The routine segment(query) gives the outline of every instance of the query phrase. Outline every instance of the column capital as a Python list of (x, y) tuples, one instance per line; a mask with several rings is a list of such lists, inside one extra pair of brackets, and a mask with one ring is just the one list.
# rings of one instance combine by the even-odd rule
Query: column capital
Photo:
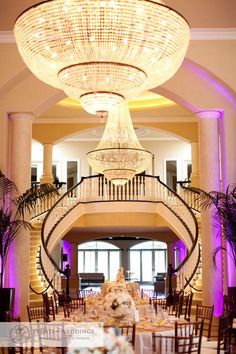
[(196, 111), (196, 115), (198, 118), (205, 119), (221, 118), (223, 113), (221, 110), (213, 109), (204, 109), (206, 110), (201, 110), (197, 112)]
[(31, 112), (12, 112), (8, 114), (9, 121), (10, 120), (15, 120), (20, 119), (31, 120), (31, 121), (35, 119), (35, 115)]

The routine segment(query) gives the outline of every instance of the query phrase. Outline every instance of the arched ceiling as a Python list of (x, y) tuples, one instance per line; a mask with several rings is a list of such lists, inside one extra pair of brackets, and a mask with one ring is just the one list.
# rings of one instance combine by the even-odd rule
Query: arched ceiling
[[(171, 105), (156, 105), (148, 107), (131, 108), (131, 115), (135, 124), (164, 130), (190, 141), (198, 140), (197, 120), (194, 113), (199, 110), (211, 108), (215, 109), (236, 108), (236, 66), (234, 65), (236, 56), (236, 4), (235, 0), (228, 0), (224, 2), (220, 0), (200, 0), (192, 2), (184, 0), (166, 0), (165, 3), (181, 13), (188, 21), (192, 30), (192, 35), (186, 58), (182, 66), (173, 78), (160, 87), (153, 89), (154, 93), (160, 94), (176, 103)], [(45, 84), (34, 77), (24, 64), (17, 50), (12, 33), (14, 21), (19, 14), (28, 7), (39, 2), (35, 0), (23, 0), (19, 1), (9, 0), (0, 3), (0, 47), (1, 51), (0, 62), (0, 100), (1, 106), (0, 111), (2, 118), (7, 112), (22, 111), (33, 112), (36, 116), (33, 126), (33, 137), (41, 142), (50, 141), (54, 143), (85, 129), (89, 129), (104, 124), (78, 107), (57, 105), (65, 97), (64, 93)]]

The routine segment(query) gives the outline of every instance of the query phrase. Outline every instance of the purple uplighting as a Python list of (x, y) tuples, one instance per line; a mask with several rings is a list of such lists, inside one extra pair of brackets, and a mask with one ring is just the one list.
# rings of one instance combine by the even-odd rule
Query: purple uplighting
[(63, 240), (62, 243), (63, 250), (63, 254), (66, 254), (67, 256), (67, 260), (66, 264), (69, 264), (70, 268), (72, 268), (72, 259), (73, 249), (73, 245), (69, 242), (65, 240)]
[(189, 60), (185, 60), (184, 62), (184, 66), (199, 77), (206, 81), (218, 92), (223, 96), (235, 107), (236, 107), (236, 98), (230, 90), (228, 87), (218, 80), (209, 72), (205, 69), (194, 63)]
[(14, 249), (14, 245), (13, 243), (10, 247), (8, 255), (8, 261), (9, 259), (8, 266), (8, 272), (7, 283), (7, 287), (11, 288), (15, 288), (15, 292), (14, 309), (14, 316), (15, 316), (19, 315), (20, 311), (20, 304), (19, 293), (20, 285), (17, 280), (18, 278), (15, 271), (17, 268), (15, 264), (15, 259), (14, 254), (16, 253), (16, 249)]
[(178, 240), (178, 241), (174, 243), (175, 257), (175, 269), (183, 261), (187, 254), (187, 249), (183, 242), (180, 240)]

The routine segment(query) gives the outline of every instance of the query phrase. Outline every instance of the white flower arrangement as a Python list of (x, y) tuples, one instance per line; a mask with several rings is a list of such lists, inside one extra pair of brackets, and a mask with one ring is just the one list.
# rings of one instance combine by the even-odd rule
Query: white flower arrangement
[(133, 300), (129, 293), (126, 291), (114, 291), (107, 294), (104, 299), (104, 311), (106, 312), (107, 316), (116, 320), (129, 320), (134, 321), (134, 316), (136, 308)]

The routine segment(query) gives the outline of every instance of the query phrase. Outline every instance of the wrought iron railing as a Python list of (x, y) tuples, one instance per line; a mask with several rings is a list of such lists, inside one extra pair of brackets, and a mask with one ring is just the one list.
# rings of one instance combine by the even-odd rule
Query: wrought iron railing
[(190, 181), (180, 181), (178, 182), (177, 183), (177, 191), (181, 198), (187, 203), (190, 208), (198, 212), (200, 212), (200, 203), (199, 192), (190, 186)]
[(109, 182), (102, 176), (94, 176), (82, 178), (80, 182), (65, 193), (54, 205), (48, 213), (44, 220), (42, 227), (42, 237), (41, 260), (45, 274), (45, 278), (52, 279), (57, 273), (63, 273), (63, 269), (61, 269), (52, 257), (49, 249), (50, 241), (53, 236), (55, 228), (60, 224), (67, 214), (80, 204), (99, 202), (140, 202), (161, 203), (167, 207), (180, 221), (184, 227), (186, 233), (191, 241), (191, 245), (188, 249), (187, 255), (183, 261), (175, 271), (177, 275), (177, 287), (181, 289), (187, 286), (187, 282), (191, 279), (199, 261), (198, 232), (198, 225), (194, 214), (189, 206), (181, 197), (162, 182), (160, 181), (159, 177), (137, 175), (132, 181), (121, 187), (115, 186)]
[[(33, 211), (31, 211), (31, 221), (33, 221), (33, 219), (38, 218), (45, 214), (46, 213), (54, 206), (56, 202), (65, 192), (65, 185), (67, 185), (63, 182), (61, 182), (56, 185), (54, 190), (55, 192), (57, 191), (59, 193), (51, 193), (45, 194), (43, 199), (41, 198), (37, 198), (36, 196), (36, 203)], [(40, 185), (36, 184), (31, 187), (35, 188), (39, 188), (37, 187)]]

